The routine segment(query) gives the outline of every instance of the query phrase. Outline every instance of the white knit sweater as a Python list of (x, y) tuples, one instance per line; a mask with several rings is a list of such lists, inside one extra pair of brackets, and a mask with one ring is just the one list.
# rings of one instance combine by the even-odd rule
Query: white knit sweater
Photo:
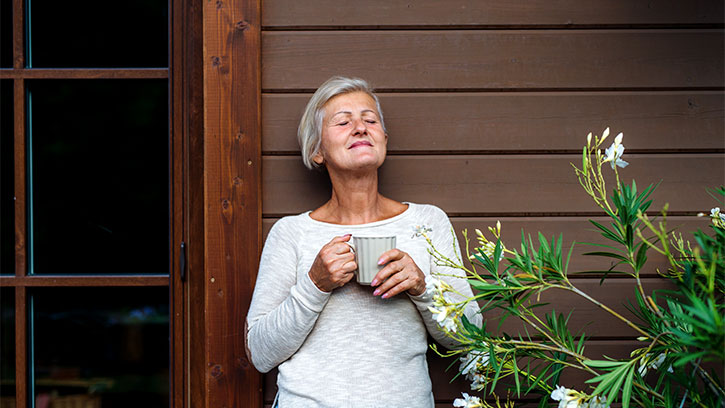
[[(433, 303), (430, 295), (413, 296), (401, 294), (389, 299), (373, 296), (371, 287), (358, 285), (354, 280), (330, 293), (319, 290), (307, 275), (320, 249), (334, 237), (349, 233), (370, 236), (397, 236), (397, 249), (407, 252), (426, 276), (433, 272), (462, 275), (461, 271), (440, 267), (433, 262), (424, 238), (415, 234), (415, 228), (422, 226), (432, 229), (428, 234), (437, 249), (453, 259), (460, 253), (446, 214), (435, 206), (409, 203), (409, 208), (393, 218), (361, 225), (335, 225), (314, 220), (306, 213), (282, 218), (271, 229), (263, 250), (256, 284), (248, 316), (248, 345), (253, 363), (259, 371), (266, 372), (278, 366), (279, 407), (284, 408), (329, 407), (334, 408), (401, 407), (420, 408), (433, 407), (434, 403), (426, 359), (427, 331), (441, 344), (450, 347), (450, 341), (439, 329), (428, 308)], [(465, 279), (443, 278), (464, 295), (471, 296), (471, 289)], [(473, 304), (466, 311), (467, 319), (480, 326), (481, 318)]]

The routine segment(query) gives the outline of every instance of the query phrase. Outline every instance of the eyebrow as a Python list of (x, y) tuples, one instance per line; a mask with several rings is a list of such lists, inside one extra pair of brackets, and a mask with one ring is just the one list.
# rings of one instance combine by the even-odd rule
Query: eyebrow
[[(339, 114), (352, 114), (352, 112), (348, 111), (341, 111), (334, 113), (331, 118), (333, 118)], [(364, 109), (366, 110), (362, 110), (361, 113), (367, 113), (369, 112), (375, 114), (377, 113), (374, 110), (370, 109)]]

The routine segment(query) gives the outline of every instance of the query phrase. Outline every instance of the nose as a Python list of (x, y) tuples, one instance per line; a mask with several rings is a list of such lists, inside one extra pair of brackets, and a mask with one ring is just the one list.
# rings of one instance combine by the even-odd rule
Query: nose
[(357, 135), (358, 136), (367, 134), (367, 127), (364, 121), (360, 118), (353, 120), (354, 129), (353, 130), (353, 135)]

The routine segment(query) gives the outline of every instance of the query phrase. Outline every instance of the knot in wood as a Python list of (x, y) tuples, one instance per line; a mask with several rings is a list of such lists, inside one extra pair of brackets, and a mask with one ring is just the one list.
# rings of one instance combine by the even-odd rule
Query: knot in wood
[(213, 68), (214, 67), (219, 67), (221, 64), (221, 60), (219, 57), (215, 56), (214, 55), (211, 59)]
[(223, 2), (221, 0), (217, 0), (216, 3), (216, 7), (217, 9), (221, 9), (223, 6)]
[(237, 358), (238, 365), (242, 368), (244, 369), (248, 369), (250, 366), (248, 359), (247, 360), (246, 356), (241, 356)]
[(212, 377), (216, 378), (222, 375), (223, 373), (221, 365), (217, 364), (212, 367), (210, 373)]
[(227, 199), (223, 199), (222, 202), (222, 209), (227, 210), (229, 208), (230, 204), (229, 200)]
[(242, 184), (242, 178), (238, 176), (237, 176), (233, 178), (233, 184), (236, 186), (238, 186)]
[(249, 28), (249, 24), (247, 21), (241, 20), (242, 21), (238, 21), (235, 25), (235, 28), (242, 31), (247, 29)]

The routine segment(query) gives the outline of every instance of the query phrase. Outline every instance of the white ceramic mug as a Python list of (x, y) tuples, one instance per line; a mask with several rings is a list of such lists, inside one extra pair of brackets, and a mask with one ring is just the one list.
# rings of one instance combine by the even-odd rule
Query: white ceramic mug
[(378, 265), (377, 261), (383, 253), (396, 247), (396, 236), (382, 237), (374, 237), (352, 236), (353, 244), (348, 243), (355, 254), (356, 262), (358, 267), (355, 273), (358, 283), (364, 285), (370, 285), (376, 274), (386, 265)]

